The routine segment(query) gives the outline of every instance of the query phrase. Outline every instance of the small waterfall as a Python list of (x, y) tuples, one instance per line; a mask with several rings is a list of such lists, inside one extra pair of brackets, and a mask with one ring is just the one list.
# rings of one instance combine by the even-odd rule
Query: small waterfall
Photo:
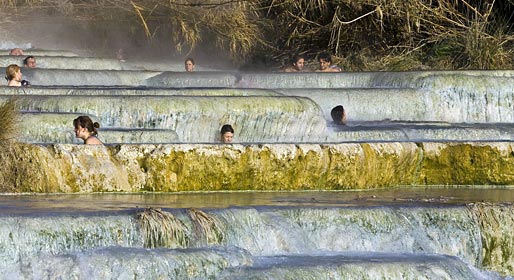
[(259, 259), (250, 267), (240, 267), (228, 269), (222, 273), (220, 279), (343, 279), (362, 279), (366, 280), (383, 279), (410, 279), (415, 280), (424, 279), (428, 280), (437, 279), (470, 279), (483, 280), (502, 279), (498, 274), (480, 271), (457, 258), (448, 256), (442, 256), (407, 254), (388, 254), (374, 253), (372, 254), (350, 254), (322, 256), (317, 255), (309, 256), (283, 256)]
[(319, 88), (303, 89), (290, 89), (277, 89), (278, 92), (288, 96), (299, 96), (308, 97), (315, 101), (321, 108), (326, 120), (332, 120), (330, 113), (333, 107), (339, 105), (343, 105), (347, 113), (348, 122), (363, 121), (403, 120), (420, 121), (429, 121), (430, 117), (426, 115), (429, 107), (427, 104), (427, 90), (413, 89), (407, 88), (401, 89), (397, 88), (393, 89), (389, 88), (353, 88), (325, 89)]
[[(51, 113), (29, 112), (22, 112), (20, 124), (21, 128), (17, 140), (28, 143), (60, 143), (64, 144), (68, 143), (84, 143), (81, 139), (76, 138), (72, 122), (80, 114), (74, 113)], [(166, 129), (113, 128), (98, 128), (98, 138), (105, 143), (165, 143), (180, 142), (178, 135), (175, 131)], [(97, 121), (96, 116), (90, 116), (92, 120)]]
[[(459, 75), (457, 79), (459, 83), (452, 81), (452, 77), (431, 77), (426, 79), (434, 82), (428, 86), (424, 85), (420, 88), (364, 88), (354, 89), (350, 88), (332, 89), (277, 89), (277, 91), (289, 96), (302, 96), (311, 98), (321, 107), (327, 120), (331, 119), (330, 110), (337, 105), (343, 105), (348, 115), (349, 122), (356, 121), (375, 121), (390, 120), (423, 122), (432, 121), (454, 123), (511, 123), (514, 119), (514, 93), (513, 78), (477, 79), (473, 77)], [(409, 86), (420, 86), (416, 83)]]
[(483, 252), (483, 265), (488, 268), (503, 274), (508, 274), (512, 275), (512, 271), (514, 271), (514, 236), (512, 230), (514, 223), (514, 210), (511, 203), (500, 205), (495, 205), (480, 203), (470, 205), (470, 209), (476, 216), (476, 218), (479, 223), (482, 234)]
[[(456, 256), (475, 266), (479, 266), (482, 262), (480, 229), (470, 213), (465, 207), (424, 208), (393, 208), (382, 207), (365, 209), (353, 208), (337, 208), (331, 209), (303, 208), (280, 209), (272, 208), (227, 209), (212, 211), (208, 214), (216, 217), (225, 237), (209, 246), (233, 246), (244, 249), (254, 256), (269, 256), (294, 254), (307, 255), (323, 252), (378, 252), (435, 254)], [(143, 248), (148, 243), (147, 247), (171, 247), (164, 244), (174, 244), (178, 235), (163, 236), (163, 243), (145, 240), (153, 235), (143, 235), (135, 215), (107, 215), (98, 216), (89, 214), (85, 216), (48, 216), (36, 217), (24, 216), (0, 218), (6, 226), (0, 230), (0, 241), (3, 259), (17, 262), (34, 255), (45, 254), (59, 255), (79, 251), (86, 251), (98, 248), (114, 246)], [(176, 243), (171, 248), (195, 248), (208, 246), (203, 231), (196, 227), (191, 216), (181, 211), (173, 211), (175, 218), (184, 228), (182, 234), (189, 241)], [(170, 226), (163, 225), (164, 231), (171, 230)]]
[[(37, 56), (36, 60), (38, 71), (41, 69), (59, 69), (82, 70), (88, 69), (97, 70), (134, 70), (137, 68), (133, 66), (115, 59), (87, 57), (69, 56)], [(18, 56), (0, 56), (0, 65), (5, 65), (16, 64), (22, 67), (23, 63), (23, 59), (27, 56), (16, 57)], [(22, 70), (25, 72), (26, 68)]]
[(485, 141), (489, 142), (506, 141), (510, 141), (514, 140), (514, 125), (501, 123), (483, 124), (458, 124), (422, 122), (417, 123), (407, 122), (395, 122), (383, 121), (381, 122), (352, 122), (344, 126), (334, 126), (328, 127), (332, 130), (332, 135), (329, 139), (335, 142), (344, 142), (359, 141), (357, 142), (376, 141), (380, 142), (387, 141), (413, 141), (417, 142), (440, 141)]
[(184, 72), (163, 72), (158, 75), (156, 75), (146, 80), (146, 85), (152, 87), (177, 88), (225, 88), (234, 87), (238, 79), (238, 74), (230, 72), (196, 72), (192, 73)]
[(226, 268), (245, 266), (251, 264), (251, 257), (245, 252), (236, 248), (204, 249), (189, 250), (185, 251), (160, 249), (151, 251), (147, 249), (139, 248), (108, 247), (101, 249), (97, 249), (84, 252), (75, 252), (58, 256), (44, 254), (30, 258), (19, 264), (7, 266), (0, 264), (0, 268), (7, 279), (150, 279), (216, 279)]
[[(128, 86), (137, 87), (146, 86), (146, 80), (161, 73), (157, 71), (140, 71), (118, 70), (120, 71), (83, 70), (65, 69), (67, 70), (57, 69), (24, 69), (23, 72), (24, 79), (30, 81), (33, 86)], [(6, 72), (2, 67), (2, 71)]]
[(79, 87), (0, 87), (0, 95), (67, 95), (90, 96), (117, 96), (121, 97), (133, 95), (136, 96), (219, 96), (283, 96), (283, 94), (271, 90), (263, 89), (233, 89), (229, 88), (217, 89), (175, 89), (157, 88), (135, 87), (93, 87), (89, 88)]
[[(171, 96), (126, 96), (122, 99), (111, 96), (91, 96), (85, 99), (81, 96), (70, 95), (62, 96), (33, 95), (18, 97), (20, 109), (28, 111), (65, 113), (72, 112), (94, 116), (105, 127), (166, 129), (175, 131), (181, 142), (193, 143), (204, 142), (219, 142), (219, 130), (222, 125), (228, 123), (232, 124), (237, 131), (236, 136), (236, 142), (300, 142), (308, 140), (314, 142), (324, 140), (326, 136), (326, 122), (322, 117), (318, 106), (310, 99), (298, 97), (234, 96), (219, 97)], [(0, 96), (6, 100), (9, 96)], [(146, 106), (140, 106), (142, 101)]]
[(114, 246), (131, 247), (142, 247), (143, 243), (139, 229), (131, 216), (116, 215), (118, 216), (76, 216), (50, 216), (32, 217), (28, 216), (10, 217), (2, 217), (3, 226), (0, 230), (1, 259), (3, 264), (19, 264), (38, 255), (62, 255), (77, 251), (85, 251), (97, 248)]
[(468, 211), (464, 208), (433, 209), (429, 208), (368, 208), (306, 209), (294, 209), (263, 211), (252, 209), (221, 212), (220, 220), (227, 221), (226, 242), (247, 250), (254, 255), (265, 256), (294, 254), (311, 255), (317, 252), (348, 252), (346, 251), (439, 254), (457, 256), (476, 266), (481, 263), (481, 241), (478, 226)]
[(430, 279), (501, 279), (497, 274), (480, 271), (474, 267), (482, 267), (481, 220), (476, 218), (466, 206), (422, 207), (331, 208), (299, 207), (277, 208), (272, 207), (219, 209), (202, 212), (201, 216), (215, 218), (223, 232), (224, 238), (212, 243), (206, 243), (205, 232), (195, 225), (195, 218), (181, 209), (161, 213), (174, 216), (182, 225), (189, 241), (178, 248), (144, 248), (147, 242), (134, 212), (111, 215), (88, 213), (68, 215), (8, 216), (0, 217), (4, 225), (0, 230), (0, 269), (7, 275), (18, 278), (52, 278), (66, 275), (81, 278), (125, 279), (136, 277), (154, 279), (154, 276), (170, 277), (238, 279), (259, 275), (277, 279), (285, 275), (295, 275), (302, 278), (326, 274), (342, 277), (357, 274), (363, 279), (374, 279), (378, 276), (394, 279), (396, 275), (409, 275), (408, 279), (419, 279), (421, 274)]

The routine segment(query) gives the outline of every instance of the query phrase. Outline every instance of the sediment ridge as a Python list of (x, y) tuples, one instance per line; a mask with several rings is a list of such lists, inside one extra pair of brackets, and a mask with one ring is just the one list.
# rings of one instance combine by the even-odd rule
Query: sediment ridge
[(62, 192), (66, 193), (166, 191), (273, 190), (335, 190), (384, 188), (404, 185), (514, 185), (514, 152), (512, 142), (426, 142), (422, 143), (408, 142), (378, 143), (303, 144), (252, 144), (248, 145), (198, 144), (126, 144), (103, 146), (63, 144), (43, 145), (19, 144), (15, 159), (31, 171), (27, 177), (19, 178), (16, 192)]

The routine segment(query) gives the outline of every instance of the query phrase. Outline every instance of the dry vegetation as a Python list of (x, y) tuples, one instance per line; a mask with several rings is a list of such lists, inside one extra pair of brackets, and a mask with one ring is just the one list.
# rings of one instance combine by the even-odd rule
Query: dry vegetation
[(139, 221), (144, 237), (144, 246), (148, 248), (156, 248), (160, 247), (173, 248), (181, 248), (187, 246), (189, 241), (187, 235), (187, 229), (184, 224), (170, 213), (157, 208), (146, 208), (144, 211), (137, 214), (137, 220)]
[(49, 184), (43, 170), (39, 167), (38, 163), (25, 156), (30, 150), (30, 144), (18, 143), (16, 140), (19, 122), (19, 112), (16, 105), (16, 100), (11, 100), (0, 105), (0, 132), (0, 192), (4, 193), (8, 192), (13, 193), (35, 190), (44, 191), (48, 190)]
[(16, 145), (14, 141), (18, 113), (15, 106), (15, 101), (10, 101), (0, 105), (0, 125), (3, 129), (0, 129), (0, 166), (2, 166), (2, 172), (0, 172), (0, 192), (15, 192), (16, 176), (14, 176), (13, 172), (16, 168)]
[(258, 61), (268, 61), (267, 65), (281, 63), (292, 53), (303, 53), (312, 59), (319, 50), (328, 50), (334, 54), (338, 63), (350, 70), (464, 69), (500, 69), (513, 68), (513, 23), (514, 1), (482, 0), (473, 1), (463, 0), (284, 0), (174, 0), (167, 1), (149, 0), (72, 0), (68, 1), (52, 0), (11, 0), (0, 2), (0, 7), (28, 14), (36, 11), (66, 17), (71, 21), (89, 22), (92, 27), (96, 21), (97, 35), (109, 34), (100, 29), (106, 21), (116, 22), (125, 29), (125, 34), (140, 43), (154, 44), (164, 42), (167, 47), (184, 55), (196, 51), (199, 47), (219, 49), (228, 54), (235, 63)]
[(188, 213), (195, 226), (196, 230), (195, 232), (201, 233), (208, 245), (209, 244), (217, 244), (221, 243), (224, 239), (224, 233), (223, 229), (222, 224), (215, 216), (210, 215), (199, 209), (193, 208), (188, 209)]

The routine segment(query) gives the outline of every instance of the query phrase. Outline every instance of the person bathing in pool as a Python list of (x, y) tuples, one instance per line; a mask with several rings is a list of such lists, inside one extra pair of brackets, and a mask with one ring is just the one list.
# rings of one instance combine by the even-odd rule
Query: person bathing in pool
[(221, 136), (221, 142), (224, 143), (232, 143), (234, 134), (234, 130), (232, 126), (228, 124), (224, 124), (226, 125), (223, 125), (220, 132)]
[(80, 116), (73, 120), (74, 129), (76, 137), (84, 140), (84, 144), (91, 144), (98, 145), (103, 144), (97, 137), (97, 130), (100, 126), (98, 122), (94, 122), (87, 116)]
[(7, 81), (7, 85), (11, 87), (29, 86), (30, 84), (27, 80), (22, 80), (22, 76), (21, 69), (18, 65), (14, 64), (10, 64), (6, 69), (6, 74), (5, 78)]

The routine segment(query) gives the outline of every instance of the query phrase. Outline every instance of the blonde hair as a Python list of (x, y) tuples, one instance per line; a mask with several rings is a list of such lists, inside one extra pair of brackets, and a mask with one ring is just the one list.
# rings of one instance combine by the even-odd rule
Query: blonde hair
[(14, 79), (17, 72), (20, 71), (21, 68), (17, 65), (15, 64), (10, 64), (6, 69), (6, 74), (5, 79), (9, 81)]

